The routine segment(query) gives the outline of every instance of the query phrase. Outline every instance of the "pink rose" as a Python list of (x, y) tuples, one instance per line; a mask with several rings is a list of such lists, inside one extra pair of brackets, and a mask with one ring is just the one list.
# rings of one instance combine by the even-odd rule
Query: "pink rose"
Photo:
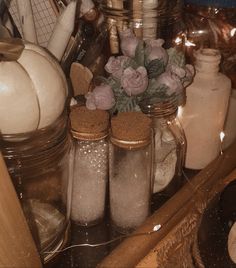
[(139, 41), (137, 37), (135, 35), (131, 29), (126, 29), (126, 30), (120, 33), (121, 45), (121, 49), (124, 55), (133, 58), (135, 55), (135, 51)]
[(129, 67), (125, 69), (121, 78), (121, 84), (124, 90), (129, 96), (133, 95), (137, 95), (145, 91), (148, 85), (148, 82), (147, 71), (142, 65), (135, 70), (131, 67)]
[(183, 78), (186, 76), (186, 72), (185, 69), (182, 68), (176, 65), (172, 65), (168, 66), (167, 70), (171, 72), (171, 73), (176, 75), (180, 78), (182, 79)]
[(107, 110), (112, 108), (114, 106), (115, 102), (114, 95), (112, 89), (109, 85), (103, 84), (99, 86), (96, 86), (92, 92), (88, 92), (85, 97), (86, 97), (86, 107), (91, 110), (99, 109), (103, 110)]
[(129, 57), (123, 56), (119, 56), (117, 57), (111, 56), (108, 61), (106, 65), (105, 66), (105, 70), (109, 73), (113, 75), (114, 77), (119, 78), (120, 78), (123, 72), (123, 66), (125, 62), (128, 58)]
[(150, 61), (158, 59), (164, 61), (162, 62), (166, 65), (168, 61), (168, 55), (166, 51), (162, 46), (164, 44), (164, 40), (160, 39), (156, 39), (158, 40), (146, 40), (146, 49), (147, 59)]
[(184, 68), (182, 68), (176, 65), (171, 65), (167, 67), (167, 71), (168, 71), (172, 73), (172, 75), (176, 75), (181, 81), (184, 87), (188, 86), (192, 81), (192, 79), (194, 75), (194, 69), (192, 65), (187, 64)]
[(186, 73), (186, 77), (191, 78), (194, 76), (195, 72), (194, 67), (192, 65), (188, 64), (187, 63), (185, 67)]
[(179, 77), (169, 71), (166, 71), (159, 76), (156, 81), (158, 87), (165, 86), (167, 87), (167, 94), (170, 95), (173, 93), (179, 94), (182, 93), (183, 89), (183, 86), (181, 81)]

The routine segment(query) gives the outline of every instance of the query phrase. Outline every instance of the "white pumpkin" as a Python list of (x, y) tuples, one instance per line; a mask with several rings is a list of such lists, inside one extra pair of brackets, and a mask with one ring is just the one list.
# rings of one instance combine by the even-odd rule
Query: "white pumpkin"
[(54, 58), (44, 49), (34, 44), (26, 43), (23, 52), (17, 61), (0, 61), (0, 131), (4, 134), (13, 134), (31, 131), (48, 126), (55, 121), (62, 112), (64, 108), (68, 92), (67, 82), (63, 72), (60, 66)]

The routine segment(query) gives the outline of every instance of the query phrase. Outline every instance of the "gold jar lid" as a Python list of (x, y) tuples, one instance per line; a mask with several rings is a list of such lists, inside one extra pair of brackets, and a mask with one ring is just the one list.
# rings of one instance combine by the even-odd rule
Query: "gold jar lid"
[(142, 113), (140, 112), (123, 112), (112, 118), (111, 123), (111, 142), (116, 145), (123, 148), (129, 149), (133, 149), (143, 147), (149, 144), (151, 140), (151, 119)]
[(84, 106), (77, 105), (72, 108), (70, 115), (71, 127), (71, 132), (74, 138), (82, 140), (99, 140), (104, 138), (108, 135), (109, 119), (109, 115), (107, 111), (99, 110), (90, 110), (88, 109)]

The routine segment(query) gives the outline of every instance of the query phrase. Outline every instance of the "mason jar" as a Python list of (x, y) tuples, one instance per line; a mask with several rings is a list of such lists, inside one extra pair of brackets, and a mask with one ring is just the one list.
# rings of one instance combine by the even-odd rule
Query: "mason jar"
[(140, 112), (125, 112), (119, 114), (111, 119), (111, 131), (109, 151), (109, 159), (110, 163), (109, 174), (110, 204), (110, 214), (112, 225), (117, 232), (126, 233), (133, 231), (137, 227), (141, 225), (149, 215), (150, 211), (150, 201), (152, 189), (152, 145), (151, 120)]
[(177, 99), (174, 97), (170, 97), (164, 100), (157, 98), (143, 100), (140, 104), (142, 112), (148, 115), (152, 120), (152, 124), (154, 132), (154, 156), (153, 161), (154, 185), (153, 190), (154, 198), (166, 201), (179, 189), (182, 183), (182, 171), (184, 164), (186, 149), (186, 142), (185, 135), (177, 116), (178, 107), (177, 104)]
[(79, 225), (85, 226), (89, 226), (97, 224), (102, 221), (105, 214), (107, 189), (108, 173), (108, 142), (107, 138), (108, 134), (109, 116), (108, 112), (101, 110), (89, 110), (84, 106), (73, 106), (70, 116), (71, 122), (71, 130), (74, 140), (75, 156), (73, 185), (72, 196), (72, 202), (71, 219)]
[(68, 118), (65, 111), (54, 123), (44, 128), (31, 132), (7, 135), (2, 135), (1, 140), (1, 149), (14, 185), (23, 209), (27, 221), (33, 237), (43, 262), (46, 263), (52, 259), (57, 253), (68, 241), (68, 234), (70, 219), (70, 209), (71, 203), (70, 199), (71, 179), (71, 173), (73, 162), (73, 152), (71, 149), (71, 140), (68, 131)]
[(137, 37), (144, 40), (161, 38), (165, 40), (165, 46), (169, 48), (176, 45), (180, 45), (185, 28), (182, 18), (182, 11), (183, 1), (181, 0), (170, 1), (162, 0), (99, 0), (101, 11), (103, 12), (109, 32), (109, 41), (111, 54), (120, 54), (119, 34), (128, 28), (132, 28)]

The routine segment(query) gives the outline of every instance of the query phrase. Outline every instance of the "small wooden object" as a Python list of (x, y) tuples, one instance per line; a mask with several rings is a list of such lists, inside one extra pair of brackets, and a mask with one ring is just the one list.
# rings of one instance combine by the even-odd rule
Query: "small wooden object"
[(85, 95), (89, 90), (90, 84), (93, 78), (93, 75), (91, 71), (86, 67), (79, 63), (75, 62), (73, 62), (71, 66), (70, 73), (70, 77), (72, 84), (74, 96), (81, 95)]
[(23, 268), (42, 268), (41, 262), (25, 218), (15, 191), (13, 186), (1, 153), (0, 151), (0, 267)]

